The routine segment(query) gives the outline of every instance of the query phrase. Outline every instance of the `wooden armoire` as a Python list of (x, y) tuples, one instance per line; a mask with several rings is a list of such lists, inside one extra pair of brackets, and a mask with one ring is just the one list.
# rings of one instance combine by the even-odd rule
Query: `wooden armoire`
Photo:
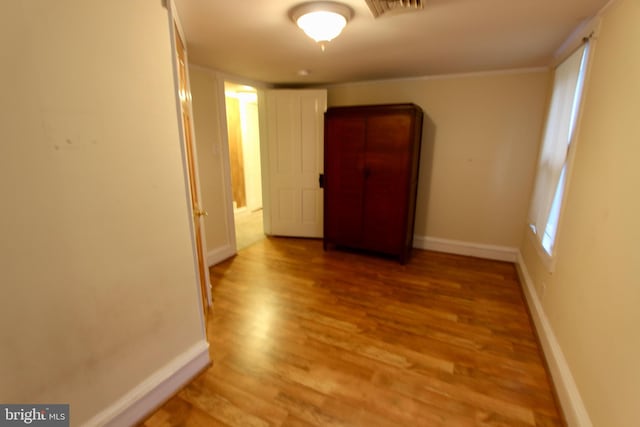
[(403, 263), (407, 262), (412, 247), (423, 115), (422, 109), (414, 104), (378, 105), (329, 108), (325, 114), (324, 199), (324, 247), (346, 247), (393, 256)]

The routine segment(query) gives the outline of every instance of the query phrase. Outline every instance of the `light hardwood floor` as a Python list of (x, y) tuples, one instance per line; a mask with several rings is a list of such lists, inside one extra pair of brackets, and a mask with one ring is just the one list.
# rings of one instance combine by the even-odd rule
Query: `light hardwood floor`
[(320, 240), (267, 238), (241, 251), (236, 257), (212, 268), (214, 306), (207, 321), (214, 364), (146, 420), (143, 426), (477, 426), (565, 426), (558, 411), (542, 357), (528, 315), (513, 264), (417, 250), (408, 264), (403, 266), (392, 260), (342, 251), (323, 251)]

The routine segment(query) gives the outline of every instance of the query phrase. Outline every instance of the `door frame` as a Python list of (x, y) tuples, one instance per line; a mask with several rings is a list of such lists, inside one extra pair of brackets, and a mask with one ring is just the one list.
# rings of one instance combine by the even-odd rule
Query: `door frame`
[[(219, 117), (220, 141), (223, 169), (225, 208), (225, 213), (227, 228), (227, 237), (231, 248), (231, 252), (230, 256), (237, 254), (237, 246), (235, 230), (235, 217), (233, 207), (233, 202), (229, 145), (227, 121), (226, 108), (225, 82), (254, 87), (257, 91), (258, 103), (258, 107), (260, 150), (263, 214), (267, 215), (269, 200), (268, 195), (265, 195), (266, 176), (265, 167), (266, 134), (263, 119), (265, 113), (263, 104), (264, 92), (269, 87), (263, 83), (253, 81), (240, 77), (218, 71), (214, 71), (216, 82), (218, 111)], [(268, 234), (266, 217), (263, 223), (265, 234)]]
[[(203, 216), (198, 214), (194, 210), (194, 202), (192, 198), (190, 179), (195, 183), (196, 202), (202, 200), (199, 184), (197, 154), (195, 140), (195, 134), (190, 88), (188, 68), (188, 54), (184, 35), (173, 0), (167, 0), (169, 16), (171, 51), (174, 80), (174, 90), (176, 97), (176, 110), (183, 168), (186, 199), (189, 215), (189, 225), (194, 261), (194, 271), (196, 279), (197, 291), (199, 302), (198, 304), (202, 320), (203, 329), (206, 330), (206, 314), (212, 303), (211, 287), (208, 264), (206, 257), (206, 243)], [(187, 150), (186, 131), (182, 116), (182, 105), (180, 97), (179, 66), (179, 59), (177, 49), (178, 37), (182, 43), (185, 63), (185, 80), (189, 99), (190, 111), (189, 131), (193, 145)], [(197, 247), (196, 234), (197, 230), (195, 221), (199, 222), (201, 248)], [(202, 251), (202, 260), (198, 256), (198, 250)], [(191, 161), (193, 168), (188, 167)], [(200, 277), (202, 271), (205, 277)]]

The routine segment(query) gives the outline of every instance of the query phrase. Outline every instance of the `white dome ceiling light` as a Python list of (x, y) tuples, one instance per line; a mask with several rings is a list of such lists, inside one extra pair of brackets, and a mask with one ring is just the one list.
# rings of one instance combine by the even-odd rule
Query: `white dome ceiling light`
[(353, 15), (353, 10), (348, 6), (344, 4), (330, 1), (314, 1), (300, 4), (291, 9), (290, 14), (291, 19), (311, 38), (315, 40), (321, 47), (324, 52), (326, 43), (332, 40), (340, 34)]

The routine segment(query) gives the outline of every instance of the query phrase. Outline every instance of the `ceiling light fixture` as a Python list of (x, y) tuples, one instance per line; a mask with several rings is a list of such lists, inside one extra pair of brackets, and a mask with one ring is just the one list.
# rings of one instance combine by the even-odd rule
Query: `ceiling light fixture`
[(348, 6), (340, 3), (329, 1), (314, 1), (301, 4), (291, 9), (290, 14), (291, 19), (310, 37), (320, 44), (323, 51), (324, 51), (326, 43), (338, 36), (346, 25), (353, 15), (352, 9)]

